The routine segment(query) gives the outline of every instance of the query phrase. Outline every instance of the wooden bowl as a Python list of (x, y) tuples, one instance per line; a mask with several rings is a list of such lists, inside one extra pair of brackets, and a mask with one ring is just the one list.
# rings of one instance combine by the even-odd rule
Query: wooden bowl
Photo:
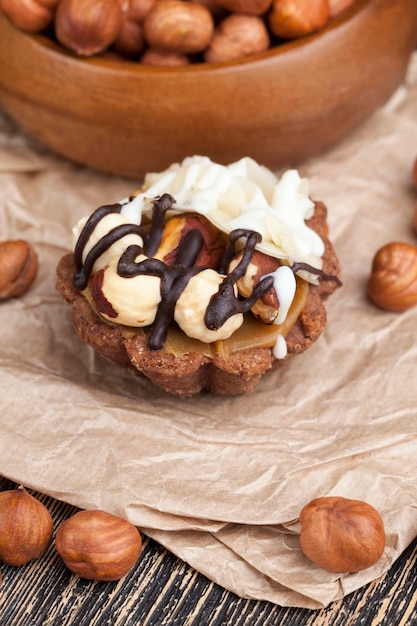
[(319, 33), (302, 40), (281, 45), (249, 60), (219, 64), (197, 64), (181, 68), (158, 68), (94, 58), (78, 59), (45, 37), (27, 35), (14, 28), (4, 17), (0, 17), (0, 102), (11, 117), (36, 138), (60, 154), (93, 168), (127, 177), (141, 178), (146, 171), (158, 171), (188, 155), (203, 154), (223, 164), (248, 155), (273, 169), (295, 166), (304, 159), (318, 154), (339, 141), (383, 104), (403, 80), (410, 56), (417, 43), (417, 0), (360, 0)]

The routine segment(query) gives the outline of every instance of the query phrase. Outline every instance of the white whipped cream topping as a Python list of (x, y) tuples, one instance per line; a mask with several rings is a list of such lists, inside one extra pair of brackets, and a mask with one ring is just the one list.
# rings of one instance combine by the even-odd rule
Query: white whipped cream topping
[[(140, 225), (143, 213), (151, 213), (151, 199), (168, 192), (175, 198), (174, 211), (194, 211), (203, 215), (226, 234), (238, 227), (258, 231), (262, 236), (262, 242), (256, 247), (268, 255), (291, 262), (305, 262), (318, 269), (322, 268), (323, 240), (304, 222), (314, 213), (314, 204), (309, 197), (308, 180), (301, 178), (296, 170), (287, 170), (279, 180), (270, 170), (248, 157), (226, 166), (218, 164), (203, 156), (193, 156), (172, 165), (163, 172), (147, 174), (141, 191), (134, 199), (123, 206), (122, 213), (129, 221)], [(317, 277), (311, 276), (304, 276), (316, 283)]]

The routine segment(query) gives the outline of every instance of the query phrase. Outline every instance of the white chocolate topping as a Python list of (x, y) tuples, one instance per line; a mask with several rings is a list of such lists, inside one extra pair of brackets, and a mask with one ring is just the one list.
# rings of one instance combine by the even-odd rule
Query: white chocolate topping
[(273, 354), (276, 359), (281, 360), (279, 359), (284, 359), (287, 355), (287, 345), (284, 337), (280, 334), (277, 337), (276, 342), (273, 348)]
[(274, 282), (273, 286), (277, 295), (279, 303), (279, 307), (277, 316), (274, 321), (275, 324), (282, 324), (285, 320), (294, 298), (296, 290), (296, 282), (294, 274), (288, 266), (281, 266), (271, 274), (274, 278)]
[[(318, 269), (322, 268), (323, 241), (304, 221), (313, 215), (314, 205), (308, 195), (308, 181), (301, 178), (296, 170), (289, 170), (279, 179), (269, 170), (248, 157), (226, 166), (211, 161), (208, 157), (194, 156), (172, 165), (164, 172), (147, 174), (142, 190), (131, 202), (126, 203), (121, 213), (133, 223), (141, 224), (142, 214), (151, 212), (151, 199), (166, 192), (175, 198), (174, 211), (194, 211), (203, 215), (223, 232), (228, 233), (237, 228), (255, 230), (262, 235), (262, 242), (256, 247), (268, 255), (291, 262), (305, 262)], [(311, 282), (316, 282), (316, 276), (311, 276)]]

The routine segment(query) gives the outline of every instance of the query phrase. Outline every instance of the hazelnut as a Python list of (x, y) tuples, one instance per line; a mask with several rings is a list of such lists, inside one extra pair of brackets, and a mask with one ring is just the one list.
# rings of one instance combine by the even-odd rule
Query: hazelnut
[(159, 0), (145, 18), (144, 27), (145, 38), (151, 48), (169, 50), (186, 54), (198, 53), (204, 50), (209, 44), (214, 32), (214, 20), (209, 10), (203, 5), (191, 2), (186, 2), (182, 0)]
[(123, 17), (120, 30), (117, 38), (113, 45), (114, 51), (124, 56), (131, 57), (137, 57), (142, 51), (145, 45), (143, 31), (143, 25), (139, 22)]
[[(280, 265), (279, 261), (257, 250), (254, 250), (251, 260), (243, 277), (238, 280), (237, 285), (239, 293), (244, 297), (249, 297), (262, 277), (275, 271)], [(279, 304), (275, 289), (271, 288), (251, 309), (254, 315), (263, 321), (268, 324), (273, 323), (278, 314)], [(231, 272), (238, 264), (243, 256), (240, 252), (232, 261), (227, 272)]]
[(417, 247), (407, 243), (397, 242), (392, 242), (381, 247), (376, 253), (373, 259), (371, 273), (367, 285), (367, 293), (372, 302), (381, 308), (390, 311), (401, 312), (417, 304)]
[(46, 551), (51, 541), (53, 533), (53, 520), (47, 508), (38, 500), (27, 492), (22, 485), (16, 489), (0, 492), (0, 558), (6, 565), (18, 566), (22, 565), (33, 559), (41, 557)]
[(371, 566), (379, 560), (385, 550), (385, 532), (382, 518), (375, 508), (365, 502), (341, 497), (322, 497), (313, 500), (302, 509), (299, 519), (302, 527), (300, 535), (300, 545), (303, 552), (306, 557), (324, 569), (335, 572), (358, 572)]
[(156, 0), (120, 0), (123, 13), (121, 27), (117, 39), (113, 45), (113, 49), (122, 55), (133, 58), (138, 56), (143, 50), (145, 45), (143, 30), (143, 22), (147, 14), (155, 4)]
[(312, 33), (323, 27), (327, 22), (329, 18), (329, 4), (328, 0), (316, 0), (312, 3), (311, 0), (273, 0), (271, 11), (268, 18), (271, 31), (274, 35), (283, 39), (294, 39), (302, 37)]
[(60, 0), (55, 17), (55, 31), (58, 41), (67, 48), (80, 55), (89, 56), (102, 52), (112, 45), (116, 40), (120, 31), (122, 22), (122, 9), (118, 0)]
[(250, 15), (232, 14), (222, 20), (216, 30), (212, 40), (204, 55), (205, 62), (215, 62), (230, 61), (266, 51), (270, 44), (269, 34), (266, 26), (262, 18), (254, 15)]
[[(174, 317), (177, 324), (188, 337), (196, 339), (205, 343), (226, 339), (232, 336), (235, 331), (243, 325), (243, 314), (237, 313), (227, 318), (221, 326), (213, 325), (207, 313), (208, 306), (219, 293), (219, 289), (224, 277), (216, 271), (208, 268), (191, 277), (176, 303)], [(237, 296), (237, 289), (233, 286), (234, 295)]]
[(201, 246), (198, 247), (198, 256), (193, 260), (192, 265), (209, 267), (213, 269), (217, 269), (221, 261), (225, 251), (225, 242), (222, 233), (203, 216), (196, 214), (186, 214), (186, 213), (170, 219), (166, 222), (160, 244), (158, 249), (154, 256), (162, 260), (165, 264), (170, 265), (178, 263), (178, 258), (182, 248), (185, 248), (188, 252), (191, 247), (190, 239), (187, 243), (186, 237), (194, 231), (200, 234), (201, 238)]
[(232, 13), (240, 13), (250, 15), (260, 15), (266, 12), (270, 7), (272, 3), (272, 0), (217, 0), (218, 5), (224, 9)]
[(145, 18), (151, 9), (155, 4), (157, 0), (120, 0), (122, 3), (123, 14), (128, 20), (137, 22), (141, 23)]
[(144, 65), (151, 66), (174, 67), (189, 65), (190, 60), (187, 55), (170, 51), (162, 50), (157, 50), (149, 48), (141, 55), (140, 62)]
[(0, 243), (0, 300), (19, 296), (26, 292), (32, 284), (36, 276), (38, 268), (38, 261), (36, 252), (31, 244), (23, 240), (7, 240)]
[(63, 522), (59, 527), (56, 534), (55, 545), (58, 552), (68, 569), (83, 578), (101, 581), (116, 581), (125, 576), (138, 560), (142, 550), (142, 542), (140, 533), (134, 525), (122, 518), (100, 510), (85, 510), (77, 513)]
[(42, 31), (49, 27), (53, 23), (54, 13), (59, 0), (0, 0), (0, 9), (16, 27), (27, 32), (34, 33)]
[[(95, 273), (91, 280), (91, 293), (95, 307), (103, 318), (127, 326), (137, 327), (148, 326), (154, 322), (161, 299), (161, 280), (158, 276), (149, 274), (140, 274), (127, 278), (123, 276), (117, 271), (118, 260), (116, 257), (107, 265)], [(135, 260), (139, 263), (148, 259), (145, 255), (139, 254)]]

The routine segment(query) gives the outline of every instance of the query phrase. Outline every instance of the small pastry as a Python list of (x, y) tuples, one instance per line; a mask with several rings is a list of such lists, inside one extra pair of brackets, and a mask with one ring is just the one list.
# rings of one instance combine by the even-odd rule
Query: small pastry
[(275, 369), (310, 346), (321, 334), (326, 323), (325, 299), (340, 285), (338, 260), (328, 237), (326, 205), (310, 200), (307, 181), (290, 169), (279, 179), (269, 170), (247, 157), (227, 166), (215, 163), (206, 157), (195, 156), (173, 165), (163, 172), (148, 174), (138, 192), (116, 204), (100, 207), (74, 227), (74, 250), (59, 262), (57, 287), (65, 300), (72, 304), (74, 325), (79, 336), (102, 356), (143, 375), (169, 394), (185, 397), (207, 390), (217, 394), (236, 395), (253, 390), (265, 372)]

